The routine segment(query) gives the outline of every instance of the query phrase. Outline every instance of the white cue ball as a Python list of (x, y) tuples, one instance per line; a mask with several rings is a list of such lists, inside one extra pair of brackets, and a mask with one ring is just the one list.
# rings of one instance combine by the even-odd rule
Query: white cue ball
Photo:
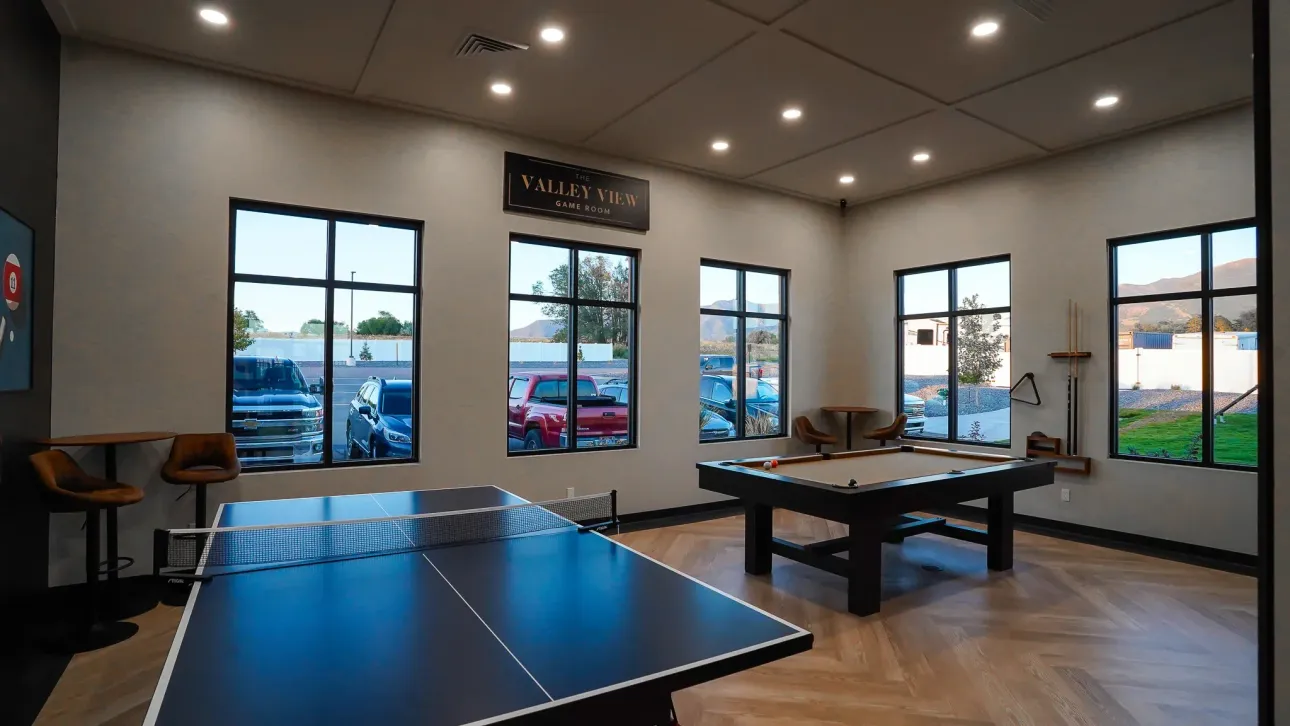
[(765, 470), (769, 470), (772, 468), (772, 464), (768, 461), (767, 461), (763, 463), (763, 467)]

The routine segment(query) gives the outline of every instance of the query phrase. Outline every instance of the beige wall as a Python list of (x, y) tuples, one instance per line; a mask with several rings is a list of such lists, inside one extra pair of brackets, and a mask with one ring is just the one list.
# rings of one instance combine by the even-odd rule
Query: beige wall
[(1037, 516), (1246, 553), (1255, 553), (1256, 476), (1249, 474), (1107, 459), (1109, 378), (1106, 239), (1254, 216), (1253, 113), (1246, 107), (1048, 160), (850, 210), (845, 227), (846, 261), (838, 268), (847, 281), (843, 308), (866, 313), (842, 318), (842, 358), (849, 368), (836, 371), (843, 398), (894, 408), (895, 379), (893, 270), (1004, 253), (1012, 255), (1012, 378), (1034, 371), (1045, 404), (1040, 407), (1013, 405), (1013, 453), (1024, 452), (1024, 436), (1035, 430), (1065, 437), (1065, 366), (1048, 359), (1047, 352), (1066, 349), (1065, 306), (1069, 297), (1083, 306), (1084, 347), (1094, 353), (1081, 379), (1081, 453), (1094, 456), (1093, 477), (1061, 476), (1061, 487), (1071, 488), (1071, 502), (1062, 504), (1057, 487), (1018, 494), (1017, 511)]
[(1290, 519), (1290, 449), (1283, 444), (1290, 435), (1290, 247), (1287, 243), (1290, 238), (1290, 0), (1271, 0), (1271, 113), (1272, 145), (1271, 149), (1272, 191), (1274, 333), (1273, 370), (1278, 401), (1274, 434), (1281, 445), (1276, 448), (1272, 540), (1274, 596), (1273, 619), (1274, 632), (1275, 724), (1290, 724), (1290, 528), (1286, 524)]
[[(1015, 452), (1029, 431), (1064, 432), (1064, 369), (1045, 355), (1064, 346), (1063, 309), (1068, 296), (1080, 300), (1093, 359), (1084, 377), (1084, 450), (1097, 456), (1094, 478), (1063, 478), (1073, 500), (1062, 505), (1055, 488), (1021, 495), (1020, 512), (1243, 552), (1255, 550), (1255, 479), (1253, 475), (1107, 460), (1106, 238), (1254, 215), (1251, 115), (1245, 108), (1053, 159), (851, 210), (844, 224), (835, 209), (651, 166), (551, 146), (457, 123), (371, 107), (83, 44), (67, 44), (63, 63), (52, 429), (54, 434), (160, 428), (203, 432), (224, 429), (228, 198), (239, 197), (425, 220), (421, 432), (424, 463), (367, 469), (255, 474), (213, 491), (213, 501), (496, 483), (533, 498), (561, 497), (567, 485), (586, 492), (618, 488), (625, 512), (710, 502), (696, 487), (694, 461), (797, 451), (789, 440), (699, 446), (693, 414), (699, 259), (706, 256), (792, 269), (792, 412), (812, 412), (827, 401), (866, 402), (891, 411), (895, 399), (892, 269), (1007, 252), (1014, 264), (1012, 371), (1037, 373), (1046, 402), (1042, 408), (1014, 407)], [(507, 240), (511, 231), (641, 248), (640, 449), (508, 460), (502, 436), (502, 381), (507, 369)], [(653, 228), (646, 236), (500, 212), (502, 153), (509, 149), (649, 178), (652, 183)], [(122, 451), (122, 474), (148, 491), (147, 501), (122, 512), (123, 548), (146, 568), (151, 528), (189, 522), (192, 503), (155, 477), (167, 447), (148, 445)], [(57, 516), (51, 530), (51, 583), (77, 581), (82, 544), (78, 521)]]
[[(497, 484), (530, 498), (560, 497), (570, 485), (585, 493), (617, 487), (624, 512), (680, 506), (714, 499), (698, 490), (695, 461), (792, 452), (792, 441), (697, 444), (698, 259), (704, 256), (791, 269), (792, 410), (811, 410), (826, 402), (834, 275), (841, 222), (836, 209), (668, 170), (575, 152), (446, 121), (371, 107), (70, 42), (63, 65), (52, 429), (57, 434), (148, 429), (224, 431), (229, 197), (238, 197), (424, 220), (421, 464), (362, 469), (245, 475), (237, 483), (212, 490), (213, 500), (304, 496), (359, 491)], [(508, 460), (503, 434), (508, 320), (508, 236), (512, 231), (641, 248), (640, 449)], [(502, 159), (508, 149), (648, 178), (652, 182), (652, 230), (646, 235), (501, 213)], [(123, 550), (147, 563), (150, 528), (189, 522), (192, 503), (155, 476), (167, 449), (163, 444), (122, 451), (122, 476), (147, 488), (147, 501), (122, 512)], [(53, 583), (76, 581), (83, 536), (74, 518), (56, 517), (51, 536)]]

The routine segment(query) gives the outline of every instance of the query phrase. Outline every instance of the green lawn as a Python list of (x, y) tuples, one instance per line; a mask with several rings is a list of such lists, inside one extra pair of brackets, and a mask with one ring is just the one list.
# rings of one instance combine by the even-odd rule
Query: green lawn
[[(1123, 454), (1178, 459), (1199, 459), (1199, 438), (1203, 423), (1201, 413), (1176, 414), (1146, 410), (1126, 409), (1120, 411), (1119, 451)], [(1215, 425), (1215, 458), (1218, 463), (1257, 466), (1257, 414), (1228, 414), (1224, 422)], [(1129, 424), (1136, 424), (1135, 428), (1124, 430)], [(1153, 422), (1149, 418), (1161, 418)]]

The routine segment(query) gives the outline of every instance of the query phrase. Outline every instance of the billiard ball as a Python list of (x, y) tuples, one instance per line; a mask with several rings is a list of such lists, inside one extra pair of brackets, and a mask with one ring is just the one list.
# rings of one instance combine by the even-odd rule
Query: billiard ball
[(770, 465), (771, 463), (771, 468), (773, 469), (778, 467), (778, 461), (776, 460), (771, 460)]
[(772, 463), (769, 461), (767, 461), (763, 463), (763, 468), (766, 470), (770, 470), (772, 467)]

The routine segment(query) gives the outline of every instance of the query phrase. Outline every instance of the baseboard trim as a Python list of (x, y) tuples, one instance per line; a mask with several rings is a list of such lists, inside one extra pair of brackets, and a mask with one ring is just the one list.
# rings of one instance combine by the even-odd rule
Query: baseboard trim
[[(1117, 531), (1018, 513), (1014, 515), (1014, 525), (1017, 530), (1180, 562), (1253, 577), (1258, 573), (1258, 556), (1159, 538)], [(982, 523), (986, 521), (987, 509), (961, 504), (934, 508), (931, 513)]]
[(638, 531), (703, 521), (731, 516), (742, 513), (742, 504), (737, 500), (726, 500), (685, 506), (645, 511), (619, 515), (620, 531)]

